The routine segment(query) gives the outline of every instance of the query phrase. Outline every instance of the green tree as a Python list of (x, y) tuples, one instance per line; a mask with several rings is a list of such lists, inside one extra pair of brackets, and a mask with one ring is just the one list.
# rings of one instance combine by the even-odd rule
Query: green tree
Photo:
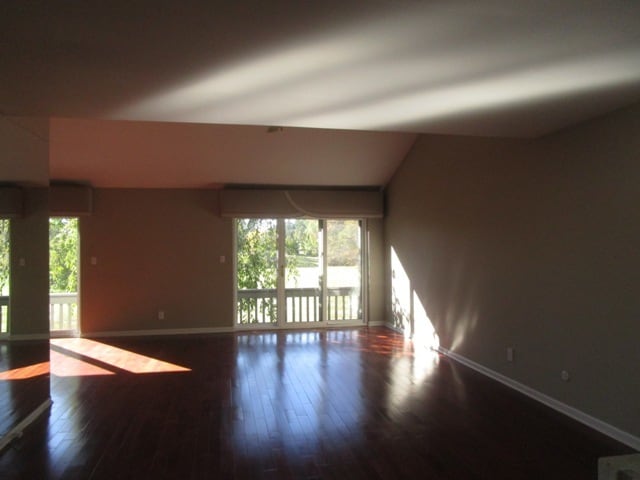
[(50, 218), (49, 227), (50, 265), (49, 273), (50, 277), (50, 290), (53, 293), (68, 292), (78, 292), (78, 260), (79, 256), (78, 227), (78, 220), (75, 218), (56, 218)]
[(298, 219), (287, 219), (285, 222), (286, 235), (285, 242), (285, 249), (287, 265), (287, 280), (293, 280), (297, 278), (299, 274), (298, 268), (305, 267), (317, 267), (319, 262), (318, 253), (318, 233), (319, 227), (318, 220)]
[[(276, 306), (276, 290), (278, 270), (277, 221), (273, 219), (245, 219), (236, 220), (237, 264), (237, 290), (273, 290), (273, 292), (260, 292), (259, 298), (239, 298), (238, 304), (241, 323), (254, 323), (259, 321), (257, 317), (262, 311), (269, 320), (275, 318)], [(285, 224), (286, 235), (284, 248), (287, 262), (287, 281), (298, 277), (299, 267), (318, 267), (319, 257), (318, 232), (319, 224), (317, 220), (286, 219)], [(327, 222), (328, 236), (329, 266), (357, 266), (360, 261), (360, 228), (358, 220), (331, 220)]]
[(318, 220), (303, 220), (297, 219), (289, 220), (286, 220), (286, 252), (288, 256), (317, 256), (318, 252)]
[(10, 221), (7, 219), (0, 219), (0, 295), (7, 295), (9, 288), (10, 262), (10, 234), (9, 230), (10, 226)]
[(275, 288), (277, 279), (277, 240), (276, 221), (268, 219), (238, 219), (237, 224), (237, 266), (238, 288), (245, 289), (256, 289)]
[(329, 254), (328, 261), (329, 265), (334, 266), (351, 266), (358, 265), (360, 261), (360, 229), (358, 220), (331, 220), (327, 222), (328, 235), (327, 240), (327, 246)]
[[(248, 289), (275, 289), (277, 281), (277, 221), (269, 219), (238, 219), (236, 223), (237, 261), (237, 285), (239, 290)], [(277, 302), (275, 295), (265, 298), (241, 298), (238, 303), (239, 315), (239, 321), (244, 324), (259, 322), (255, 312), (259, 309), (269, 319), (274, 319), (276, 315)]]

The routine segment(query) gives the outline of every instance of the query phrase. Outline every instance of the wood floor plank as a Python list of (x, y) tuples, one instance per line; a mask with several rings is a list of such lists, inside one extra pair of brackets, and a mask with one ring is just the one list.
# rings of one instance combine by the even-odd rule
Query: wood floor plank
[(357, 479), (597, 479), (597, 457), (631, 452), (628, 448), (514, 391), (448, 359), (426, 351), (416, 351), (403, 337), (383, 328), (246, 333), (188, 338), (118, 339), (74, 343), (57, 342), (52, 357), (51, 395), (54, 402), (50, 414), (32, 426), (22, 439), (0, 454), (0, 478), (5, 479)]

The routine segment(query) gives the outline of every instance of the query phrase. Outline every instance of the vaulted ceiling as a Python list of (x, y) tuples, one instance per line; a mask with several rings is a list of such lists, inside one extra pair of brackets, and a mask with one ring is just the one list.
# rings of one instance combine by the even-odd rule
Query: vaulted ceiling
[[(325, 0), (316, 3), (291, 0), (257, 1), (121, 1), (2, 0), (0, 8), (0, 115), (51, 117), (51, 177), (91, 181), (104, 186), (202, 186), (219, 183), (376, 185), (385, 184), (419, 133), (521, 137), (540, 136), (640, 100), (640, 3), (626, 0), (440, 0)], [(285, 129), (268, 135), (265, 126), (281, 126)]]

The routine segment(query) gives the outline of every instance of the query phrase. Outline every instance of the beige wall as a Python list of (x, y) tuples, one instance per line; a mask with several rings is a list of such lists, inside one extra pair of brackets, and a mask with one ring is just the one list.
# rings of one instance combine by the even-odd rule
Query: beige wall
[(384, 290), (385, 286), (384, 277), (384, 253), (383, 230), (383, 219), (367, 219), (367, 229), (369, 252), (369, 257), (368, 316), (368, 321), (376, 323), (384, 321), (385, 315), (385, 298)]
[(16, 117), (0, 116), (0, 181), (5, 182), (15, 182), (23, 185), (40, 186), (47, 186), (49, 181), (49, 145), (48, 141), (49, 129), (49, 122), (47, 118), (25, 117)]
[[(80, 220), (81, 252), (81, 321), (83, 333), (89, 334), (98, 332), (229, 327), (233, 325), (232, 245), (231, 220), (217, 217), (217, 192), (206, 190), (147, 190), (99, 189), (94, 192), (94, 214)], [(158, 319), (158, 310), (164, 310), (165, 320)], [(220, 255), (226, 256), (226, 263), (220, 263)], [(97, 264), (90, 264), (93, 256)]]
[[(3, 346), (9, 353), (5, 367), (9, 369), (24, 367), (28, 364), (46, 362), (49, 358), (48, 337), (49, 333), (48, 288), (48, 188), (48, 119), (0, 117), (0, 182), (14, 182), (24, 186), (23, 195), (24, 215), (18, 218), (12, 218), (10, 222), (10, 278), (9, 331), (13, 339), (31, 340), (27, 343), (19, 342)], [(45, 405), (49, 398), (49, 377), (45, 375), (16, 382), (7, 387), (12, 393), (0, 410), (0, 439), (41, 405)], [(43, 340), (33, 341), (34, 337)]]
[[(639, 327), (640, 294), (640, 104), (635, 106), (535, 141), (433, 136), (422, 136), (388, 186), (385, 236), (389, 285), (386, 299), (391, 299), (392, 282), (399, 282), (400, 273), (390, 271), (390, 252), (393, 247), (415, 292), (415, 299), (423, 306), (444, 347), (634, 435), (640, 436), (640, 385), (637, 368), (640, 363)], [(515, 347), (515, 363), (506, 362), (506, 347)], [(562, 369), (572, 374), (569, 383), (560, 380)], [(387, 316), (392, 319), (392, 303), (387, 301)]]
[[(98, 189), (94, 192), (94, 214), (80, 219), (81, 255), (81, 322), (83, 334), (142, 331), (169, 329), (233, 328), (233, 258), (232, 219), (218, 217), (217, 192), (208, 190)], [(375, 321), (383, 320), (384, 311), (382, 220), (368, 220), (371, 262), (369, 300), (370, 318)], [(158, 319), (158, 310), (164, 310), (165, 320)], [(219, 263), (222, 255), (226, 257), (226, 263)], [(92, 257), (97, 260), (92, 266)]]
[(11, 219), (10, 232), (11, 237), (10, 304), (10, 333), (15, 336), (48, 336), (49, 330), (49, 313), (48, 309), (49, 301), (48, 254), (49, 250), (48, 241), (48, 189), (44, 188), (25, 189), (24, 202), (24, 217)]
[(45, 118), (0, 116), (0, 181), (23, 186), (24, 215), (11, 221), (10, 333), (17, 338), (25, 338), (48, 335), (48, 197), (49, 167), (48, 151), (49, 121)]

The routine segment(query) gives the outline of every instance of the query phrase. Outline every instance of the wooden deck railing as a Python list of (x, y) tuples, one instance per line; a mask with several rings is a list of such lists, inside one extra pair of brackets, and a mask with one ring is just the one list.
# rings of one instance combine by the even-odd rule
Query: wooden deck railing
[[(275, 324), (277, 317), (277, 289), (244, 289), (237, 292), (237, 324)], [(320, 289), (316, 288), (286, 288), (285, 293), (286, 323), (294, 324), (318, 322), (322, 320)], [(358, 288), (344, 287), (342, 288), (328, 288), (327, 293), (328, 320), (333, 321), (356, 320), (361, 319), (360, 297)]]
[(52, 331), (60, 330), (67, 331), (74, 331), (78, 330), (78, 294), (74, 292), (72, 293), (50, 293), (49, 307), (50, 329)]
[(277, 318), (277, 293), (276, 289), (245, 289), (237, 291), (237, 324), (254, 324), (252, 323), (266, 324), (275, 323)]
[(0, 296), (0, 333), (8, 333), (8, 314), (9, 296)]
[[(237, 321), (240, 324), (264, 324), (275, 323), (277, 316), (277, 293), (275, 289), (247, 289), (237, 291), (238, 306)], [(287, 311), (286, 319), (287, 323), (311, 323), (320, 321), (322, 317), (320, 297), (320, 290), (315, 288), (287, 288), (285, 292), (285, 303)], [(350, 287), (342, 288), (329, 288), (327, 297), (328, 321), (359, 320), (361, 315), (359, 289)], [(49, 303), (50, 327), (51, 331), (60, 330), (78, 330), (78, 298), (77, 293), (51, 293)], [(0, 296), (0, 333), (7, 332), (7, 316), (9, 296)]]
[[(49, 295), (49, 308), (50, 330), (65, 330), (74, 331), (78, 329), (78, 298), (77, 293), (53, 293)], [(9, 296), (0, 296), (0, 333), (8, 333), (8, 314)]]

